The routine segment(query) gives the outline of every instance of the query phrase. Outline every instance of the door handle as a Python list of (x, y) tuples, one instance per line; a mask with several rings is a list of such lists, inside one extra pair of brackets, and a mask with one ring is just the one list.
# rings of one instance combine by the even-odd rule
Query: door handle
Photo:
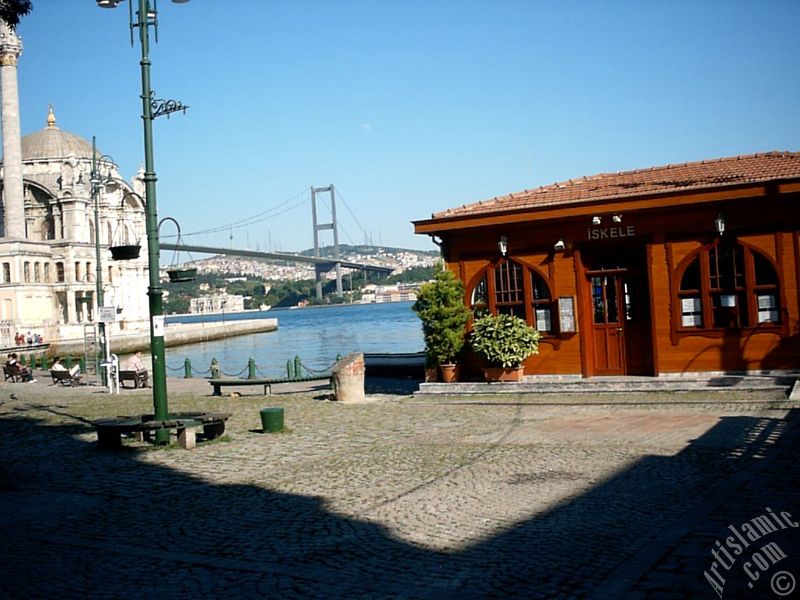
[(623, 330), (623, 328), (622, 327), (618, 327), (616, 330), (619, 332), (622, 332)]

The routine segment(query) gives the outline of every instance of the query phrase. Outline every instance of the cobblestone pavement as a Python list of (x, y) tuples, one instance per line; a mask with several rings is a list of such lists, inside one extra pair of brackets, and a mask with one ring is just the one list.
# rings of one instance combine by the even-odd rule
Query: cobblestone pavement
[[(156, 449), (129, 440), (119, 452), (98, 451), (91, 419), (153, 412), (149, 390), (110, 395), (95, 388), (55, 388), (45, 384), (0, 384), (0, 598), (118, 598), (155, 593), (161, 597), (378, 598), (775, 598), (775, 582), (778, 573), (800, 577), (799, 529), (787, 525), (753, 542), (727, 569), (716, 565), (717, 591), (703, 574), (713, 568), (711, 551), (737, 527), (766, 512), (766, 506), (800, 519), (798, 435), (800, 420), (791, 409), (772, 407), (753, 394), (674, 394), (535, 397), (466, 399), (413, 397), (374, 387), (366, 402), (349, 406), (327, 401), (325, 389), (284, 389), (268, 399), (247, 388), (241, 397), (212, 398), (206, 381), (169, 380), (171, 410), (231, 410), (226, 438), (190, 450)], [(283, 406), (288, 430), (280, 434), (261, 434), (258, 408)], [(773, 540), (785, 556), (759, 550)], [(781, 574), (776, 590), (786, 592), (790, 577)]]

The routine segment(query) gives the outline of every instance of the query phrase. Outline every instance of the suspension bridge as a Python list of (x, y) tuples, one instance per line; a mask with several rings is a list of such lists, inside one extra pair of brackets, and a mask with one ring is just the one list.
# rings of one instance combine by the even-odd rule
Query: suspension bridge
[[(369, 272), (385, 276), (391, 274), (394, 268), (376, 265), (341, 260), (338, 236), (338, 224), (336, 216), (335, 190), (333, 184), (320, 188), (311, 187), (312, 218), (314, 242), (314, 256), (295, 253), (275, 252), (217, 247), (182, 243), (180, 229), (178, 225), (178, 243), (159, 242), (159, 249), (164, 250), (199, 254), (222, 255), (310, 264), (314, 266), (315, 272), (316, 294), (318, 298), (322, 298), (322, 283), (323, 275), (332, 270), (336, 270), (336, 295), (341, 296), (343, 292), (341, 268), (345, 268), (360, 271), (366, 276)], [(317, 195), (329, 193), (331, 221), (324, 223), (319, 222), (317, 208)], [(320, 252), (319, 233), (325, 230), (331, 230), (333, 234), (333, 257), (323, 257)], [(251, 225), (259, 221), (254, 217), (240, 222), (234, 225)], [(210, 231), (218, 231), (226, 228), (220, 227)], [(355, 217), (348, 207), (350, 214)]]

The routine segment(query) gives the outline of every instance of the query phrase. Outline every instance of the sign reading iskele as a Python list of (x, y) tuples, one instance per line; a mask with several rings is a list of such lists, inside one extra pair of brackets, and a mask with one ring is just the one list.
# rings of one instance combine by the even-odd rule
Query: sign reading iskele
[(615, 239), (633, 237), (635, 236), (635, 230), (633, 225), (599, 228), (591, 228), (587, 229), (587, 240), (596, 240)]

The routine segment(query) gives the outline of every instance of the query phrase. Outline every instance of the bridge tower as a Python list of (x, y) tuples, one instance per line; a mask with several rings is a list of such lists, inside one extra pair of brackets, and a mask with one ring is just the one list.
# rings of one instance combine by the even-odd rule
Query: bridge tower
[[(334, 251), (334, 260), (333, 265), (336, 271), (336, 293), (340, 298), (343, 294), (341, 271), (341, 265), (336, 214), (334, 184), (320, 188), (311, 187), (311, 197), (314, 243), (314, 257), (320, 257), (319, 231), (331, 229), (333, 231)], [(331, 223), (319, 223), (317, 213), (317, 203), (316, 205), (317, 194), (323, 194), (327, 192), (330, 194), (330, 201)], [(316, 297), (322, 300), (322, 274), (330, 270), (331, 265), (325, 265), (315, 264), (315, 273)]]

